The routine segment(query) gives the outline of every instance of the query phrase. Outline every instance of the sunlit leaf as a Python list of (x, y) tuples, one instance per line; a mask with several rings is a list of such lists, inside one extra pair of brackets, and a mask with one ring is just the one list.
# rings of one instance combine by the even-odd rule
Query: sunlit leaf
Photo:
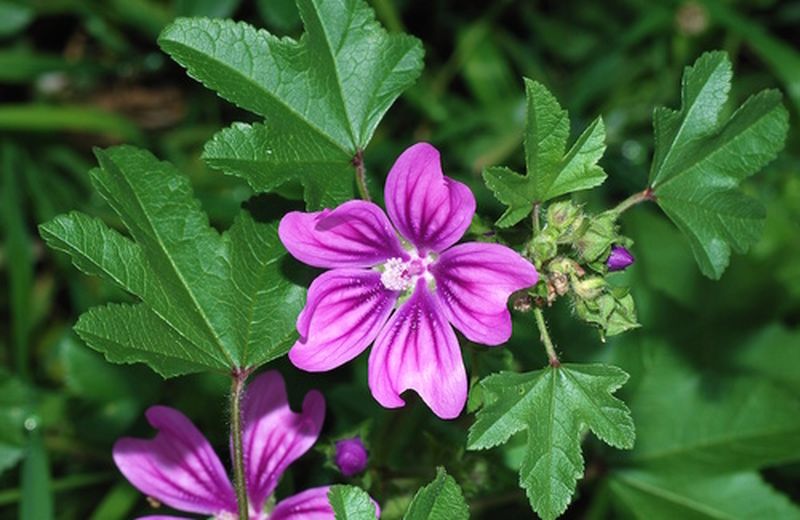
[(294, 320), (303, 302), (303, 290), (288, 280), (280, 264), (286, 252), (279, 243), (275, 224), (257, 222), (249, 212), (242, 211), (231, 228), (222, 235), (212, 228), (193, 196), (187, 179), (149, 153), (130, 147), (118, 147), (96, 152), (101, 166), (91, 173), (95, 187), (124, 222), (132, 238), (127, 238), (98, 220), (79, 213), (65, 214), (41, 226), (41, 234), (51, 247), (69, 253), (77, 267), (88, 274), (103, 276), (138, 298), (142, 303), (109, 305), (92, 309), (81, 317), (75, 329), (88, 344), (116, 362), (145, 362), (165, 377), (209, 368), (224, 369), (258, 366), (285, 353), (294, 335)]
[(681, 109), (677, 111), (662, 107), (654, 112), (655, 153), (650, 174), (650, 184), (658, 204), (687, 237), (702, 272), (710, 278), (718, 279), (728, 265), (731, 247), (738, 252), (745, 252), (759, 237), (764, 217), (764, 207), (738, 189), (739, 182), (766, 166), (783, 147), (788, 127), (788, 116), (778, 91), (767, 90), (751, 97), (729, 117), (722, 115), (731, 85), (732, 67), (727, 55), (722, 52), (705, 53), (684, 72)]
[(562, 109), (555, 97), (541, 83), (525, 79), (527, 102), (527, 120), (525, 134), (525, 151), (527, 175), (520, 175), (507, 168), (499, 167), (486, 168), (483, 175), (486, 184), (500, 201), (509, 207), (496, 223), (501, 227), (510, 227), (523, 219), (531, 212), (534, 203), (540, 203), (565, 194), (597, 186), (605, 180), (607, 174), (596, 164), (605, 151), (605, 129), (602, 119), (598, 118), (581, 134), (571, 148), (567, 150), (570, 127), (567, 111)]
[(298, 40), (280, 38), (246, 24), (227, 20), (179, 19), (162, 32), (158, 43), (194, 77), (229, 101), (266, 119), (263, 125), (235, 125), (217, 135), (205, 150), (204, 157), (213, 166), (246, 179), (257, 191), (269, 191), (291, 179), (299, 180), (306, 188), (305, 198), (310, 207), (331, 206), (353, 197), (353, 160), (367, 146), (378, 124), (395, 99), (417, 79), (422, 67), (422, 45), (415, 39), (403, 34), (389, 34), (374, 20), (374, 13), (363, 0), (347, 0), (343, 3), (323, 0), (298, 0), (298, 8), (307, 32)]
[(484, 392), (484, 408), (478, 412), (475, 422), (470, 429), (468, 443), (469, 449), (486, 449), (505, 443), (515, 434), (525, 431), (527, 436), (525, 452), (520, 470), (520, 485), (526, 490), (533, 509), (545, 520), (554, 519), (565, 511), (575, 490), (577, 480), (583, 476), (584, 466), (581, 445), (581, 436), (588, 429), (606, 443), (617, 448), (630, 449), (634, 443), (634, 427), (630, 412), (623, 402), (611, 395), (628, 380), (628, 375), (619, 368), (605, 365), (561, 365), (523, 374), (503, 372), (488, 377), (481, 382)]

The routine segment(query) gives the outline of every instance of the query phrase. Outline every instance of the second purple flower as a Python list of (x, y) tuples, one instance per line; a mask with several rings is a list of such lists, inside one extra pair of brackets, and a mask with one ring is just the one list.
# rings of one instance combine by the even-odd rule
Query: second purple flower
[(387, 409), (405, 405), (399, 394), (410, 388), (416, 391), (437, 416), (447, 419), (459, 416), (467, 397), (467, 377), (453, 325), (472, 341), (487, 345), (500, 345), (511, 336), (511, 320), (506, 301), (513, 292), (534, 285), (539, 278), (534, 266), (514, 251), (499, 244), (469, 243), (454, 246), (470, 225), (477, 204), (468, 187), (443, 175), (438, 151), (429, 144), (419, 143), (406, 150), (397, 160), (386, 179), (385, 196), (388, 218), (378, 205), (360, 200), (349, 201), (334, 209), (311, 213), (291, 212), (282, 219), (279, 229), (280, 240), (294, 257), (308, 265), (332, 269), (315, 279), (309, 289), (308, 302), (296, 321), (300, 338), (288, 354), (295, 366), (308, 371), (328, 371), (351, 360), (375, 342), (369, 357), (369, 385), (374, 398)]

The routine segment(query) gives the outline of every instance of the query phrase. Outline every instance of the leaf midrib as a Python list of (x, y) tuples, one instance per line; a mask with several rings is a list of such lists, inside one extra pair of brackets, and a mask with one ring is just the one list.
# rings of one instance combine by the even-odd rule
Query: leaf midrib
[(621, 473), (617, 473), (616, 478), (630, 486), (655, 496), (675, 503), (688, 509), (693, 510), (706, 515), (712, 518), (722, 520), (735, 520), (736, 517), (730, 516), (725, 513), (713, 508), (710, 508), (690, 498), (643, 481), (634, 479)]
[[(536, 198), (540, 202), (546, 199), (553, 185), (563, 170), (562, 165), (569, 138), (559, 143), (559, 154), (561, 158), (550, 171), (541, 173), (540, 177), (547, 185), (539, 185), (533, 177), (533, 187), (538, 192), (530, 198)], [(568, 129), (570, 124), (568, 111), (559, 106), (557, 100), (553, 99), (560, 112), (557, 120), (550, 128), (550, 134), (566, 119)], [(537, 137), (535, 155), (538, 163), (541, 164), (541, 144), (548, 136), (546, 135), (541, 138)], [(538, 118), (534, 118), (535, 131), (538, 135), (540, 129)], [(536, 174), (534, 172), (527, 170), (528, 165), (526, 160), (526, 178)], [(541, 186), (542, 190), (538, 190)]]
[[(253, 290), (247, 291), (249, 298), (250, 304), (248, 305), (247, 320), (241, 356), (241, 363), (247, 368), (248, 353), (255, 309), (255, 300), (254, 293), (257, 292), (260, 285), (254, 283)], [(268, 267), (274, 264), (283, 256), (281, 255), (261, 264), (260, 274), (256, 277), (259, 281), (264, 278)], [(225, 244), (229, 247), (232, 243), (232, 238)], [(233, 282), (235, 288), (238, 285)], [(247, 247), (251, 247), (250, 243)], [(290, 335), (289, 333), (284, 339)], [(281, 343), (284, 342), (282, 338)]]
[[(343, 86), (338, 67), (338, 63), (336, 59), (337, 53), (335, 53), (325, 25), (322, 20), (317, 9), (312, 9), (321, 28), (322, 33), (324, 37), (323, 39), (329, 52), (327, 56), (330, 60), (329, 66), (332, 68), (336, 81), (338, 92), (337, 98), (340, 104), (346, 120), (348, 133), (352, 145), (355, 147), (359, 145), (356, 141), (352, 124), (352, 119), (347, 107), (345, 100)], [(352, 20), (355, 9), (347, 11), (346, 34), (351, 28)], [(342, 41), (342, 46), (344, 46), (347, 38), (343, 36)]]
[(651, 183), (651, 187), (655, 188), (664, 166), (672, 155), (676, 147), (675, 144), (679, 139), (685, 129), (690, 116), (695, 108), (699, 104), (697, 101), (709, 86), (711, 77), (716, 73), (720, 66), (722, 66), (728, 61), (725, 59), (721, 59), (713, 70), (709, 73), (708, 77), (701, 90), (695, 98), (695, 102), (689, 106), (685, 116), (682, 120), (676, 133), (674, 138), (671, 140), (669, 148), (662, 161), (658, 171), (656, 173)]
[(725, 445), (729, 443), (746, 442), (763, 438), (769, 438), (773, 436), (785, 435), (796, 431), (800, 436), (800, 427), (779, 430), (766, 430), (759, 432), (754, 432), (746, 435), (738, 436), (721, 436), (694, 443), (690, 443), (683, 446), (649, 453), (642, 456), (635, 456), (630, 459), (639, 462), (644, 462), (675, 457), (675, 456)]
[[(741, 132), (735, 134), (729, 139), (712, 149), (708, 154), (698, 157), (689, 163), (678, 172), (657, 186), (653, 183), (651, 186), (657, 194), (676, 179), (681, 178), (694, 169), (698, 164), (710, 160), (722, 151), (740, 140), (745, 135), (750, 132), (766, 118), (772, 115), (775, 110), (780, 107), (780, 104), (776, 104), (766, 111), (749, 125), (743, 128)], [(725, 124), (717, 128), (717, 132), (712, 136), (706, 138), (718, 139), (722, 134), (726, 128), (735, 118), (739, 111), (737, 110), (725, 123)], [(746, 106), (747, 101), (742, 106)]]
[[(617, 423), (606, 414), (604, 407), (597, 404), (577, 378), (569, 374), (570, 370), (565, 368), (564, 372), (567, 378), (571, 380), (573, 384), (573, 386), (580, 390), (581, 393), (588, 402), (601, 414), (608, 424), (612, 426), (613, 430), (616, 431), (617, 435), (622, 435)], [(594, 425), (587, 423), (587, 426), (595, 433)], [(610, 396), (612, 392), (607, 390), (603, 390), (608, 392)], [(609, 376), (600, 376), (604, 378)], [(618, 444), (624, 444), (623, 442)]]
[[(214, 341), (213, 343), (223, 356), (223, 360), (227, 362), (231, 368), (238, 366), (225, 348), (219, 336), (210, 322), (205, 312), (199, 304), (192, 289), (191, 289), (169, 253), (159, 233), (155, 231), (155, 227), (149, 214), (145, 208), (138, 193), (125, 174), (119, 175), (133, 194), (135, 200), (145, 217), (145, 220), (162, 252), (172, 267), (182, 286), (190, 298), (196, 310), (201, 317), (203, 323), (211, 334)], [(161, 316), (165, 321), (169, 322), (168, 318)], [(114, 166), (122, 171), (114, 162)]]
[[(174, 46), (182, 48), (202, 58), (207, 58), (224, 68), (235, 73), (236, 76), (243, 78), (249, 84), (255, 86), (257, 91), (261, 92), (281, 106), (297, 120), (313, 130), (326, 141), (330, 143), (337, 149), (349, 156), (356, 152), (353, 150), (349, 150), (342, 145), (326, 132), (294, 109), (291, 105), (287, 104), (283, 99), (273, 94), (252, 78), (242, 73), (238, 70), (217, 59), (190, 46), (169, 38), (167, 41)], [(206, 80), (201, 82), (206, 85)], [(260, 30), (256, 33), (260, 36)], [(184, 68), (189, 68), (185, 64)], [(212, 86), (211, 89), (217, 91)], [(263, 114), (257, 114), (263, 117)]]

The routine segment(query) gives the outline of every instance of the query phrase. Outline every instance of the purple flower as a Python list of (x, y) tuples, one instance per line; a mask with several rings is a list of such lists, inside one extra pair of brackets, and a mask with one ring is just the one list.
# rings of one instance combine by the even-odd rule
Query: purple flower
[(538, 277), (534, 266), (511, 249), (497, 244), (470, 243), (454, 246), (469, 226), (477, 203), (468, 187), (443, 175), (438, 151), (429, 144), (419, 143), (406, 150), (397, 160), (386, 179), (385, 196), (388, 217), (376, 204), (359, 200), (349, 201), (334, 209), (311, 213), (291, 212), (280, 223), (279, 236), (291, 255), (308, 265), (332, 269), (315, 279), (310, 287), (307, 304), (296, 321), (300, 338), (288, 354), (295, 366), (308, 371), (328, 371), (351, 360), (374, 342), (369, 358), (369, 385), (374, 398), (387, 409), (405, 405), (399, 394), (408, 389), (415, 390), (438, 417), (449, 419), (459, 415), (467, 398), (467, 378), (453, 325), (472, 341), (494, 346), (506, 342), (511, 334), (511, 320), (506, 301), (513, 292), (536, 284)]
[[(335, 518), (327, 497), (328, 487), (313, 488), (281, 500), (271, 512), (264, 511), (264, 506), (287, 467), (309, 449), (317, 440), (325, 415), (324, 397), (315, 390), (305, 396), (301, 413), (293, 413), (289, 407), (283, 378), (276, 370), (259, 375), (247, 388), (242, 410), (244, 459), (251, 520), (301, 520), (327, 520)], [(207, 440), (185, 415), (171, 407), (155, 406), (147, 409), (146, 416), (151, 425), (160, 432), (152, 439), (122, 438), (114, 444), (113, 453), (115, 463), (128, 480), (143, 493), (171, 507), (185, 512), (211, 515), (220, 520), (237, 518), (237, 503), (233, 486), (219, 458)], [(162, 516), (143, 517), (152, 520), (178, 517)]]
[(361, 472), (366, 468), (368, 459), (368, 453), (363, 443), (360, 438), (357, 436), (352, 438), (337, 441), (335, 445), (336, 450), (335, 457), (335, 461), (336, 465), (344, 476), (350, 477)]
[(631, 252), (624, 247), (620, 246), (614, 245), (608, 258), (607, 263), (609, 271), (620, 271), (625, 269), (629, 266), (634, 263), (635, 260)]

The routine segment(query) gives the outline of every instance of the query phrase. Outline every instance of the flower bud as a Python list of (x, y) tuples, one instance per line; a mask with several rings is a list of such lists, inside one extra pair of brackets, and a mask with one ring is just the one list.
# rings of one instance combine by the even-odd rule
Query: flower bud
[(607, 285), (605, 279), (601, 277), (591, 277), (580, 280), (573, 281), (573, 290), (578, 297), (585, 300), (593, 300), (602, 294)]
[(587, 228), (575, 243), (575, 247), (584, 263), (591, 263), (599, 260), (602, 256), (612, 245), (615, 241), (617, 237), (616, 228), (616, 216), (612, 213), (606, 212), (593, 218)]
[(344, 476), (350, 477), (363, 471), (366, 467), (368, 459), (368, 453), (359, 436), (335, 442), (336, 453), (335, 451), (335, 464)]
[(629, 250), (622, 246), (614, 245), (612, 248), (606, 263), (608, 267), (609, 271), (620, 271), (625, 269), (629, 266), (634, 263), (635, 259)]
[(547, 215), (548, 226), (554, 227), (557, 233), (557, 239), (559, 243), (566, 243), (570, 242), (581, 227), (585, 219), (580, 207), (574, 204), (570, 201), (562, 201), (551, 204), (548, 208)]
[(542, 233), (537, 234), (533, 239), (530, 247), (534, 260), (538, 267), (557, 255), (558, 247), (556, 241), (556, 237), (552, 236), (549, 229), (545, 229)]

